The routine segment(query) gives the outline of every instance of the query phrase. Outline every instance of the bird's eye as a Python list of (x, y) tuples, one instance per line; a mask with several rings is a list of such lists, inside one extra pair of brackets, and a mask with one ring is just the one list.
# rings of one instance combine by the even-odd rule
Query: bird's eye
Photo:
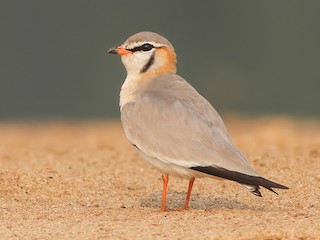
[(151, 44), (147, 43), (144, 44), (140, 46), (136, 47), (135, 47), (132, 49), (126, 49), (132, 52), (143, 51), (149, 51), (153, 48), (155, 47)]
[(142, 51), (150, 51), (153, 47), (154, 49), (154, 46), (150, 44), (146, 43), (147, 44), (143, 44), (141, 47)]

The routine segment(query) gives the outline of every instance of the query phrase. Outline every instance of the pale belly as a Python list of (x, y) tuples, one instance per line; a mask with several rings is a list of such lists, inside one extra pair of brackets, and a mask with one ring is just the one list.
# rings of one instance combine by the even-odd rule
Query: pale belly
[(159, 170), (163, 174), (167, 174), (176, 176), (188, 179), (195, 177), (195, 178), (208, 177), (214, 177), (207, 174), (202, 173), (191, 169), (173, 164), (169, 164), (162, 161), (156, 158), (151, 157), (145, 154), (141, 151), (139, 151), (142, 156), (146, 161)]

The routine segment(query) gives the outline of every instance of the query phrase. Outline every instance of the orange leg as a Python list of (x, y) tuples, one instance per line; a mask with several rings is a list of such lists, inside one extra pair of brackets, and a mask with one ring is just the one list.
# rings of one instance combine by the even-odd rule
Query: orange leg
[(162, 175), (163, 183), (162, 201), (161, 206), (161, 210), (159, 210), (163, 212), (167, 210), (166, 207), (166, 200), (167, 190), (169, 178), (168, 175)]
[(195, 178), (194, 177), (190, 179), (189, 182), (188, 192), (186, 198), (185, 203), (183, 207), (184, 210), (188, 209), (188, 207), (190, 199), (192, 189), (194, 181), (195, 181)]

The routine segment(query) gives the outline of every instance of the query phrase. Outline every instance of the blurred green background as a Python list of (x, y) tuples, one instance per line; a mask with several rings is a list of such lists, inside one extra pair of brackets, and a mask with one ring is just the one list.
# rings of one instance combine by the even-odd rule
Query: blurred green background
[(125, 41), (128, 36), (143, 30), (154, 31), (163, 35), (174, 45), (178, 56), (178, 73), (185, 78), (221, 112), (238, 112), (248, 114), (285, 114), (316, 117), (320, 117), (320, 13), (320, 1), (297, 1), (293, 0), (259, 1), (164, 1), (87, 1), (81, 0), (67, 1), (1, 0), (0, 5), (0, 67), (0, 120), (67, 118), (76, 119), (119, 117), (118, 100), (119, 91), (126, 74), (119, 57), (106, 55), (106, 50)]

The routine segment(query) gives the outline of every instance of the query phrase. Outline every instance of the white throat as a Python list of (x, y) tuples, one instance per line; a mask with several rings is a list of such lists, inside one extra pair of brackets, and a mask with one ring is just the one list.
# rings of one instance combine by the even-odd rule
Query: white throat
[(133, 74), (128, 74), (121, 88), (120, 95), (120, 104), (119, 102), (120, 108), (126, 104), (130, 102), (134, 102), (136, 93), (138, 91), (137, 84), (136, 82), (139, 77), (139, 75)]
[(153, 49), (147, 52), (135, 52), (132, 54), (124, 56), (121, 57), (122, 62), (126, 69), (128, 75), (132, 75), (133, 74), (135, 75), (140, 73), (143, 68), (148, 62), (153, 55), (154, 55), (155, 49)]

